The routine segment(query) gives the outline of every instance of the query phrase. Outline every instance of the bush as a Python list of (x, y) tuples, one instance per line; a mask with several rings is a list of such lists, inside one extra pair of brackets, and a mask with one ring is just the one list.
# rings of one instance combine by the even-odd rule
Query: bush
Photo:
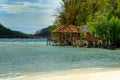
[[(101, 17), (98, 21), (92, 22), (91, 22), (88, 24), (87, 25), (91, 30), (92, 34), (95, 34), (101, 37), (103, 41), (107, 42), (108, 44), (108, 39), (110, 38), (111, 44), (112, 45), (119, 47), (120, 47), (119, 44), (120, 46), (120, 20), (118, 18), (114, 17), (109, 18), (109, 19), (105, 16)], [(109, 36), (110, 34), (110, 37)]]

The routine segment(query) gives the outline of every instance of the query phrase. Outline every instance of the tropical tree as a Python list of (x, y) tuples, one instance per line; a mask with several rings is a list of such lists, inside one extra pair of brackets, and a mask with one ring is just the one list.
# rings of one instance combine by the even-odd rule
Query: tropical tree
[(119, 34), (120, 36), (119, 29), (120, 31), (119, 27), (120, 23), (119, 25), (120, 19), (120, 0), (62, 0), (63, 4), (62, 2), (62, 7), (61, 11), (62, 10), (59, 15), (56, 19), (55, 24), (63, 25), (64, 24), (72, 24), (80, 28), (81, 25), (86, 25), (87, 23), (87, 26), (91, 29), (91, 33), (93, 34), (97, 34), (98, 36), (102, 37), (102, 39), (106, 42), (110, 44), (114, 44), (118, 46), (117, 44), (120, 44), (120, 43), (117, 42), (120, 42), (119, 39)]

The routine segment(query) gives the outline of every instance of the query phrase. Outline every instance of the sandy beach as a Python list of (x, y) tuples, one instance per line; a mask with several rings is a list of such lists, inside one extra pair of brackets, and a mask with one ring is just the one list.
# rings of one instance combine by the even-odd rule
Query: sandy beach
[(22, 77), (16, 78), (13, 79), (16, 80), (120, 80), (120, 68), (119, 70), (115, 69), (116, 70), (86, 70), (82, 71), (84, 70), (80, 70), (66, 71), (54, 72), (43, 74), (30, 74)]

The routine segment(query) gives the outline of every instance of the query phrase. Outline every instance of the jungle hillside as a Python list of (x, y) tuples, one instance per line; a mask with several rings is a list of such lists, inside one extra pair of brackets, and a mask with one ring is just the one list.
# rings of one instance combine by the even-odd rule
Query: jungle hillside
[[(81, 28), (82, 25), (86, 25), (90, 30), (91, 34), (98, 36), (102, 38), (103, 43), (105, 43), (112, 46), (120, 47), (120, 0), (62, 0), (61, 6), (62, 7), (58, 9), (57, 12), (60, 15), (56, 15), (56, 19), (54, 23), (54, 25), (56, 25), (56, 27), (58, 27), (62, 25), (67, 24), (73, 25), (79, 28)], [(52, 28), (51, 25), (50, 27)]]

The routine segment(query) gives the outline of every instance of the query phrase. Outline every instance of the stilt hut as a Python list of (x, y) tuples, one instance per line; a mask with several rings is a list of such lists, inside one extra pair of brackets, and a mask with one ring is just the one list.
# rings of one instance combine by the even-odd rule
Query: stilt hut
[(71, 25), (63, 25), (61, 26), (56, 29), (52, 31), (54, 36), (54, 38), (56, 38), (60, 44), (61, 45), (72, 45), (72, 43), (80, 38), (79, 35), (79, 31), (75, 26)]
[(99, 45), (97, 43), (102, 39), (99, 37), (97, 37), (91, 34), (89, 29), (87, 29), (85, 25), (83, 25), (79, 32), (81, 33), (79, 34), (85, 34), (87, 36), (81, 37), (81, 41), (82, 41), (86, 42), (86, 40), (88, 45), (86, 46), (91, 47), (97, 47)]
[(88, 47), (96, 47), (101, 46), (102, 43), (101, 42), (100, 43), (101, 39), (100, 37), (93, 36), (95, 35), (87, 34), (86, 40), (88, 41)]

